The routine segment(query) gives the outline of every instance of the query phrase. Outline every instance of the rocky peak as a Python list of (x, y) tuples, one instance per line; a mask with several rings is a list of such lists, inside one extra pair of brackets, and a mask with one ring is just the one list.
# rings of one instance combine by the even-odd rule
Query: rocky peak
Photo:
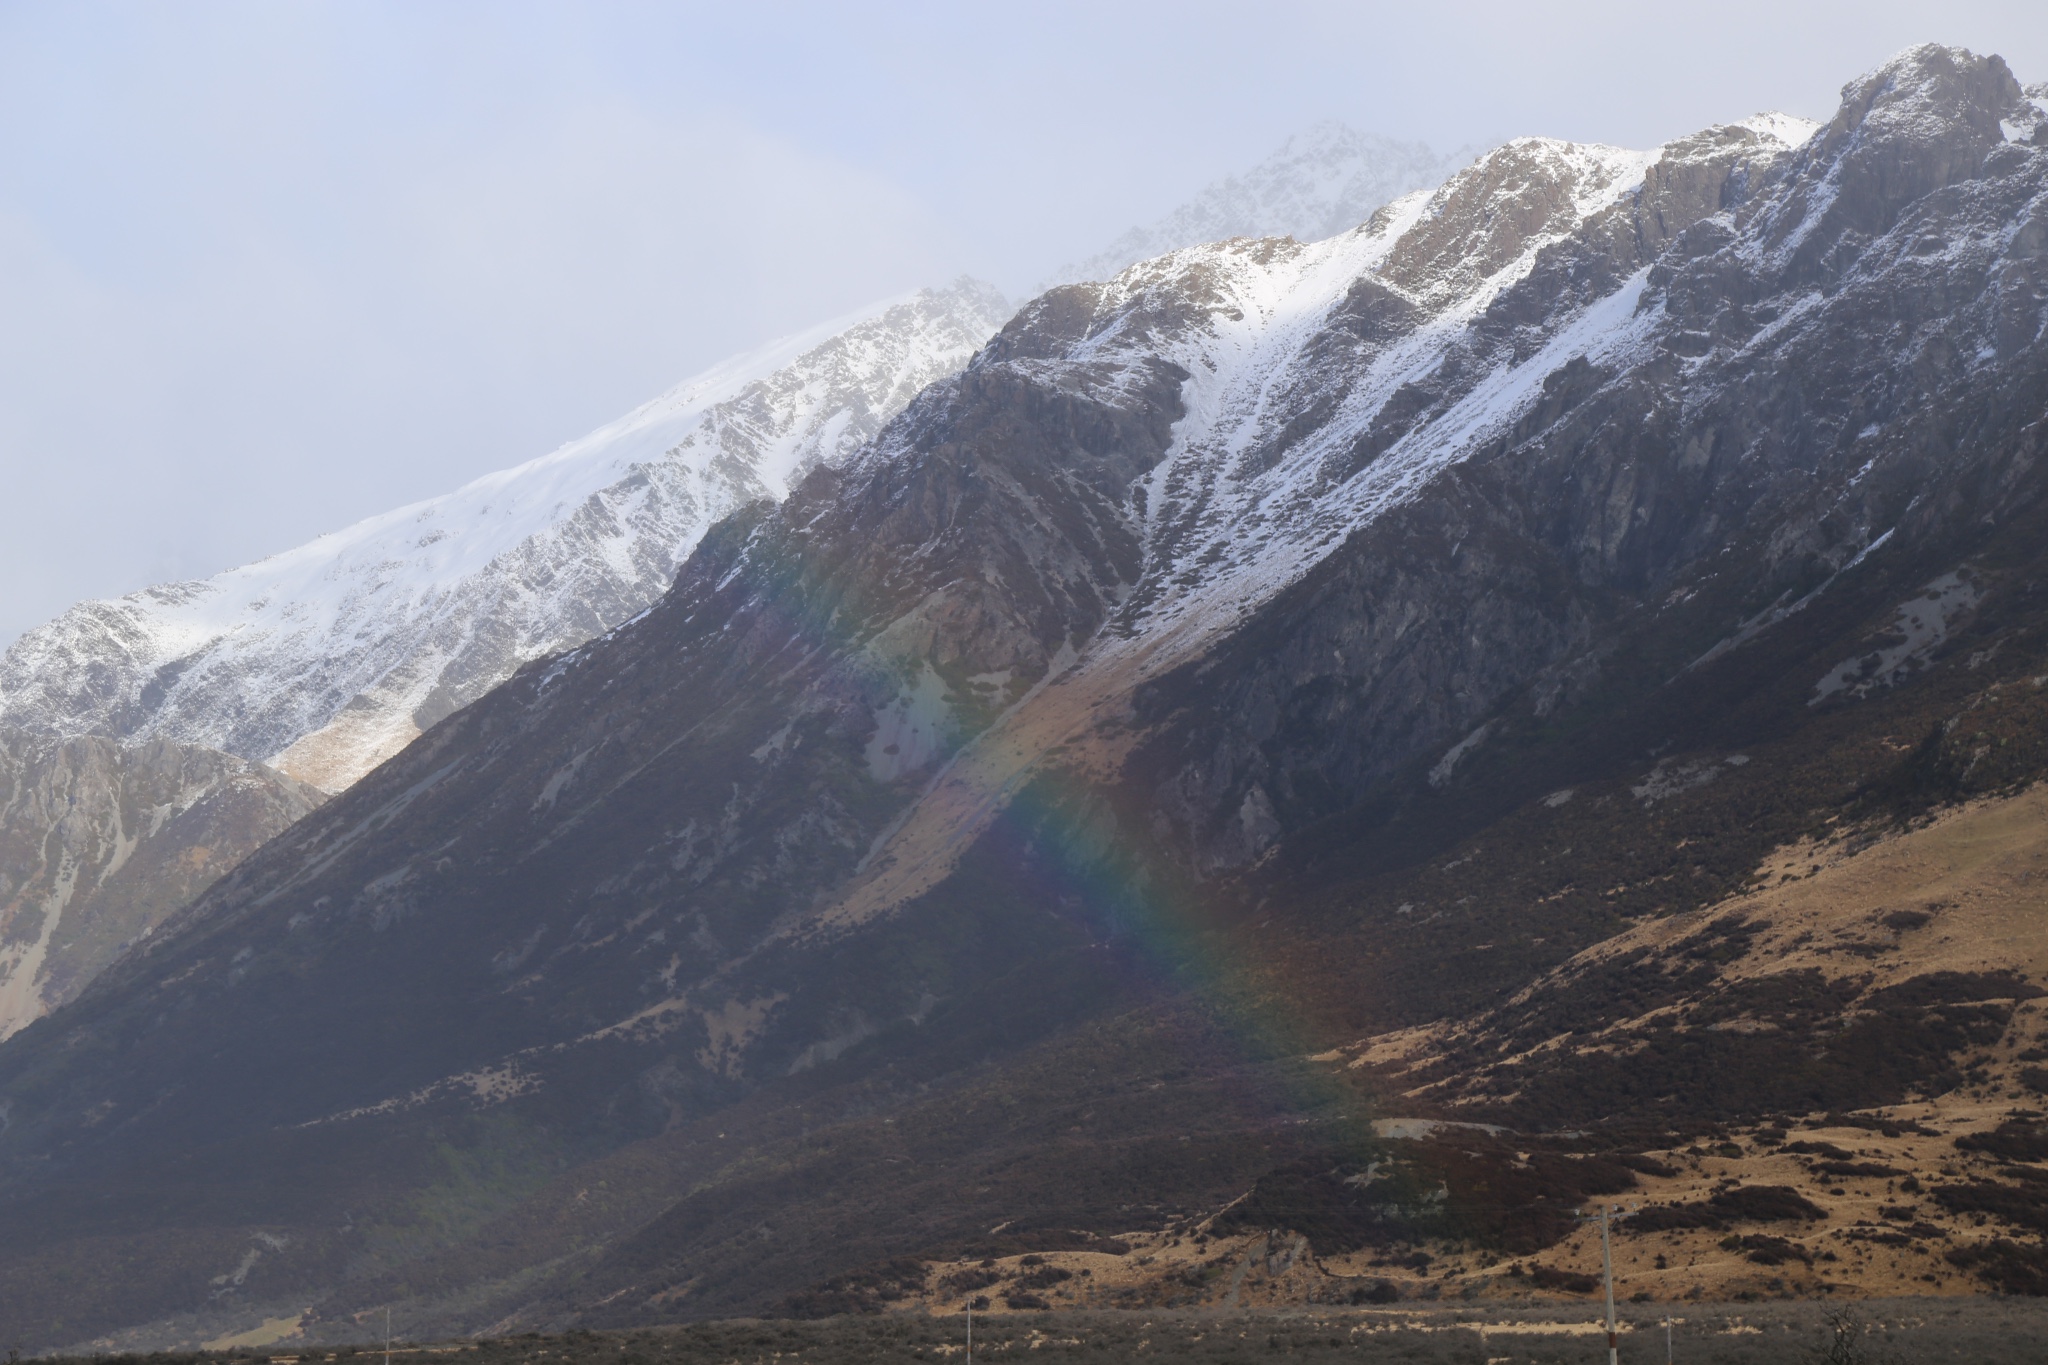
[(1481, 330), (1494, 344), (1512, 347), (1523, 355), (1562, 304), (1585, 305), (1615, 292), (1633, 273), (1656, 264), (1681, 233), (1748, 203), (1795, 148), (1812, 135), (1819, 125), (1781, 115), (1764, 115), (1736, 124), (1718, 125), (1663, 145), (1652, 154), (1638, 182), (1588, 218), (1582, 228), (1541, 245), (1523, 278), (1509, 285), (1490, 303)]
[(1639, 184), (1656, 153), (1524, 137), (1489, 152), (1434, 193), (1381, 272), (1389, 283), (1436, 304), (1465, 292), (1519, 260), (1540, 240), (1559, 238)]
[(1834, 280), (1867, 242), (1891, 229), (1904, 207), (1943, 187), (1976, 177), (2012, 127), (2031, 129), (2039, 116), (2002, 59), (1929, 43), (1903, 52), (1875, 71), (1845, 86), (1837, 115), (1801, 149), (1789, 171), (1790, 189), (1771, 209), (1758, 243), (1794, 277), (1816, 283)]
[[(1316, 244), (1242, 239), (1174, 252), (1098, 284), (1057, 290), (1024, 309), (976, 364), (1031, 360), (1034, 376), (1072, 378), (1152, 357), (1188, 373), (1173, 443), (1132, 497), (1145, 531), (1147, 569), (1120, 611), (1118, 630), (1140, 635), (1191, 615), (1223, 622), (1281, 586), (1423, 479), (1468, 453), (1548, 367), (1531, 363), (1593, 305), (1616, 298), (1683, 228), (1746, 198), (1807, 129), (1788, 119), (1713, 129), (1649, 153), (1523, 138), (1483, 157), (1432, 194), (1406, 197), (1356, 230)], [(1575, 344), (1596, 353), (1629, 324), (1630, 309), (1618, 303)]]

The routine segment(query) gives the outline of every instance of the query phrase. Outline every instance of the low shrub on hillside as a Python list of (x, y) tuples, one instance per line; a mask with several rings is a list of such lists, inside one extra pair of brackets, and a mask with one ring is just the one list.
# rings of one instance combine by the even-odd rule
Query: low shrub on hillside
[(1747, 1185), (1717, 1192), (1708, 1202), (1709, 1207), (1728, 1221), (1768, 1222), (1777, 1221), (1814, 1221), (1827, 1219), (1827, 1212), (1789, 1187), (1773, 1185)]
[(2012, 1161), (2048, 1161), (2048, 1122), (2019, 1119), (2008, 1119), (1989, 1132), (1963, 1135), (1954, 1140), (1957, 1150), (1982, 1152)]
[(877, 1313), (924, 1288), (928, 1274), (923, 1262), (906, 1256), (834, 1278), (815, 1288), (790, 1296), (785, 1309), (789, 1317), (801, 1319)]
[(1600, 1286), (1600, 1281), (1591, 1275), (1539, 1264), (1529, 1266), (1528, 1277), (1534, 1286), (1542, 1290), (1582, 1294), (1595, 1292)]
[(2009, 1185), (1987, 1180), (1973, 1180), (1939, 1187), (1933, 1191), (1933, 1198), (1946, 1209), (1956, 1213), (1984, 1213), (2013, 1225), (2048, 1234), (2048, 1185)]
[(2048, 1248), (2038, 1243), (2026, 1243), (2000, 1238), (1988, 1242), (1954, 1249), (1946, 1255), (1949, 1262), (1973, 1274), (2000, 1292), (2035, 1296), (2048, 1296)]
[(1679, 1203), (1647, 1206), (1630, 1216), (1622, 1225), (1625, 1229), (1642, 1233), (1698, 1229), (1718, 1229), (1724, 1226), (1719, 1214), (1701, 1203)]
[(1783, 1238), (1765, 1234), (1752, 1234), (1725, 1239), (1722, 1244), (1723, 1249), (1741, 1251), (1748, 1261), (1771, 1267), (1795, 1260), (1808, 1264), (1812, 1264), (1813, 1254), (1803, 1246)]
[(1576, 1224), (1577, 1211), (1589, 1198), (1620, 1193), (1636, 1186), (1635, 1172), (1613, 1156), (1514, 1148), (1478, 1130), (1448, 1130), (1427, 1141), (1392, 1141), (1368, 1155), (1336, 1153), (1295, 1161), (1262, 1177), (1248, 1195), (1215, 1220), (1219, 1233), (1281, 1227), (1303, 1234), (1320, 1254), (1389, 1246), (1432, 1238), (1456, 1238), (1512, 1254), (1527, 1254), (1559, 1242)]

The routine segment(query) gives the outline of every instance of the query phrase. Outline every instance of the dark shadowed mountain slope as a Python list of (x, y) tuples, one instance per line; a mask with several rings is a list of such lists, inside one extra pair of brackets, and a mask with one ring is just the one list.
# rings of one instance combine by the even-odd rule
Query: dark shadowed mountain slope
[[(1524, 139), (1331, 242), (1238, 241), (1180, 252), (1034, 301), (959, 375), (930, 387), (858, 457), (716, 527), (660, 604), (603, 638), (520, 672), (266, 848), (75, 1002), (0, 1049), (5, 1194), (0, 1296), (35, 1342), (149, 1326), (158, 1337), (314, 1301), (328, 1322), (393, 1299), (420, 1325), (468, 1328), (757, 1311), (868, 1263), (995, 1236), (1082, 1236), (1213, 1210), (1292, 1161), (1360, 1156), (1377, 1072), (1304, 1060), (1362, 1037), (1476, 1011), (1638, 919), (1713, 903), (1817, 821), (1898, 819), (1894, 788), (1947, 800), (1986, 776), (1917, 777), (1907, 758), (1937, 723), (2040, 655), (2042, 421), (2048, 414), (2048, 142), (2042, 117), (1998, 59), (1923, 47), (1850, 86), (1835, 122), (1801, 142), (1778, 121), (1715, 128), (1647, 154)], [(1545, 1243), (1584, 1181), (1525, 1194), (1527, 1218), (1485, 1224), (1469, 1170), (1443, 1187), (1474, 1204), (1470, 1236)], [(1694, 1112), (1619, 1109), (1597, 1117), (1621, 1144), (1635, 1125), (1710, 1122)], [(2041, 771), (2024, 738), (2001, 783)]]

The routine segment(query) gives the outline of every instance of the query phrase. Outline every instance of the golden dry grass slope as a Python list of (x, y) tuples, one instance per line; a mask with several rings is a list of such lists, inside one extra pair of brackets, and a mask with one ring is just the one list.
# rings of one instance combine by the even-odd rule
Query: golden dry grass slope
[[(1758, 870), (1756, 889), (1694, 912), (1642, 921), (1536, 980), (1499, 1011), (1366, 1038), (1318, 1059), (1335, 1068), (1376, 1073), (1400, 1103), (1424, 1114), (1489, 1113), (1555, 1054), (1626, 1058), (1679, 1007), (1670, 1003), (1520, 1049), (1501, 1041), (1511, 1014), (1616, 962), (1681, 958), (1704, 942), (1722, 957), (1707, 995), (1771, 1001), (1773, 977), (1810, 995), (1816, 977), (1847, 997), (1844, 1022), (1931, 979), (2003, 992), (1940, 1005), (1943, 1010), (1987, 1008), (2006, 1025), (1959, 1050), (1960, 1087), (1846, 1112), (1777, 1115), (1727, 1127), (1720, 1137), (1642, 1153), (1635, 1189), (1607, 1201), (1629, 1212), (1614, 1227), (1617, 1294), (1655, 1302), (1819, 1295), (1870, 1297), (1982, 1293), (1971, 1269), (1991, 1246), (2040, 1231), (1985, 1201), (1985, 1190), (2048, 1187), (2048, 1174), (2023, 1159), (2048, 1056), (2048, 1001), (2029, 998), (2048, 986), (2048, 785), (1970, 803), (1874, 841), (1853, 832), (1778, 849)], [(1288, 1228), (1224, 1232), (1228, 1217), (1118, 1235), (1105, 1250), (1076, 1249), (928, 1262), (921, 1287), (906, 1276), (905, 1310), (1017, 1312), (1050, 1307), (1249, 1307), (1424, 1299), (1526, 1300), (1590, 1294), (1601, 1263), (1600, 1237), (1590, 1223), (1558, 1243), (1518, 1257), (1462, 1240), (1430, 1238), (1324, 1254)], [(1487, 1128), (1439, 1119), (1382, 1119), (1377, 1126), (1393, 1151), (1486, 1142)], [(1791, 1193), (1792, 1217), (1747, 1218), (1728, 1192), (1756, 1187)], [(1768, 1033), (1786, 1027), (1763, 1007), (1716, 1019), (1702, 1027), (1727, 1033)], [(1492, 1051), (1490, 1063), (1475, 1072), (1465, 1060)]]

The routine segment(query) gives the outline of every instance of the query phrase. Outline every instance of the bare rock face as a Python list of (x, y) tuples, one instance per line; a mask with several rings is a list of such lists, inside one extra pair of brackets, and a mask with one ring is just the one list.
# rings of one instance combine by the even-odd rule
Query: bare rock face
[(131, 747), (98, 738), (63, 740), (0, 730), (0, 1036), (10, 1035), (71, 999), (129, 947), (147, 937), (256, 848), (319, 806), (323, 794), (273, 771), (219, 752), (155, 740)]

